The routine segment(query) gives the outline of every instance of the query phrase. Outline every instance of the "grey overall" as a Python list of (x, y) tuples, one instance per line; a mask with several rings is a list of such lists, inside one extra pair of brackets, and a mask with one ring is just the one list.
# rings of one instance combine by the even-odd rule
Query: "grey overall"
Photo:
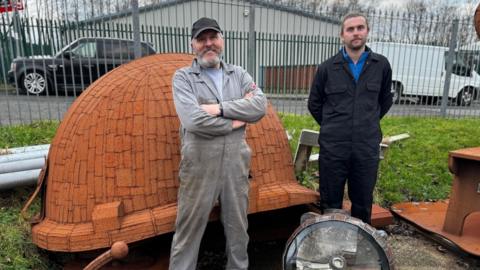
[[(226, 238), (226, 253), (228, 260), (226, 269), (248, 269), (247, 247), (249, 238), (247, 232), (248, 223), (247, 219), (249, 186), (248, 179), (251, 153), (245, 139), (245, 126), (237, 129), (232, 129), (232, 119), (253, 123), (261, 119), (266, 114), (266, 98), (260, 89), (256, 87), (250, 75), (244, 70), (237, 66), (221, 63), (223, 74), (223, 102), (212, 81), (194, 60), (192, 66), (178, 70), (173, 78), (173, 91), (176, 110), (181, 122), (180, 132), (182, 141), (180, 169), (179, 171), (180, 185), (178, 193), (178, 207), (175, 233), (173, 239), (170, 258), (170, 270), (195, 270), (201, 239), (208, 221), (209, 215), (216, 202), (220, 202), (221, 218)], [(199, 105), (221, 103), (223, 110), (223, 117), (211, 116), (201, 109)], [(254, 94), (249, 100), (243, 98), (248, 91)]]

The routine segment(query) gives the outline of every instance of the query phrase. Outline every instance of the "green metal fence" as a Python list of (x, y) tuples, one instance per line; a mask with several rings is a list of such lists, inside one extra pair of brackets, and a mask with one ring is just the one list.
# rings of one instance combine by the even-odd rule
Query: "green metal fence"
[[(305, 10), (303, 6), (285, 5), (277, 1), (207, 0), (176, 1), (171, 0), (140, 8), (138, 15), (140, 23), (138, 28), (133, 25), (133, 12), (127, 10), (103, 16), (73, 20), (33, 18), (27, 14), (2, 14), (0, 22), (0, 81), (5, 82), (12, 58), (39, 55), (54, 55), (67, 45), (83, 37), (110, 37), (130, 40), (138, 36), (141, 41), (150, 42), (158, 53), (168, 53), (172, 52), (191, 53), (190, 42), (190, 27), (193, 20), (204, 16), (216, 18), (224, 30), (225, 46), (224, 61), (242, 66), (251, 74), (279, 111), (302, 114), (307, 113), (306, 104), (309, 88), (317, 66), (337, 52), (341, 45), (339, 37), (339, 19), (342, 15), (330, 10)], [(372, 11), (367, 14), (370, 24), (369, 42), (378, 42), (396, 44), (400, 46), (429, 45), (434, 50), (445, 50), (439, 61), (420, 55), (408, 55), (404, 57), (426, 60), (399, 75), (404, 81), (396, 81), (392, 90), (400, 92), (401, 98), (389, 113), (395, 115), (444, 116), (453, 117), (480, 116), (479, 85), (476, 72), (468, 76), (458, 76), (453, 68), (460, 62), (468, 64), (467, 70), (480, 70), (480, 44), (474, 43), (476, 37), (470, 20), (451, 21), (439, 16), (400, 14), (402, 13)], [(82, 81), (82, 85), (75, 85), (73, 93), (64, 95), (57, 91), (58, 84), (53, 85), (54, 92), (46, 92), (42, 95), (22, 95), (20, 81), (12, 92), (7, 84), (0, 85), (0, 124), (25, 123), (41, 119), (61, 119), (66, 109), (88, 84)], [(401, 93), (402, 88), (415, 81), (419, 74), (430, 68), (442, 68), (442, 77), (435, 80), (420, 80), (418, 88), (429, 89), (422, 94)], [(472, 106), (458, 106), (458, 100), (465, 91), (474, 92)], [(399, 56), (392, 55), (394, 72), (400, 70), (394, 61)], [(451, 94), (451, 86), (457, 84), (464, 85)], [(381, 48), (388, 55), (388, 44)], [(64, 15), (58, 17), (69, 18), (66, 10)], [(51, 81), (60, 82), (55, 76)]]
[[(259, 79), (259, 85), (263, 86), (266, 92), (280, 94), (291, 94), (300, 93), (305, 94), (308, 89), (312, 75), (311, 69), (332, 55), (340, 46), (340, 41), (338, 37), (327, 37), (323, 36), (262, 33), (255, 33), (256, 54), (253, 75)], [(21, 33), (20, 38), (15, 40), (7, 37), (0, 39), (4, 68), (0, 77), (4, 80), (13, 57), (27, 57), (35, 55), (53, 55), (70, 43), (79, 38), (86, 37), (108, 37), (124, 39), (133, 39), (133, 30), (131, 24), (109, 23), (104, 22), (87, 24), (56, 20), (26, 19), (18, 19), (18, 25), (8, 24), (3, 21), (1, 26), (5, 34), (10, 30)], [(184, 27), (148, 26), (142, 25), (140, 33), (141, 40), (151, 43), (158, 53), (167, 53), (171, 52), (190, 53), (190, 28)], [(225, 45), (224, 61), (246, 67), (248, 59), (248, 45), (249, 33), (236, 31), (224, 31)], [(307, 66), (308, 73), (303, 72)]]
[[(41, 24), (35, 27), (31, 27), (34, 20), (19, 19), (18, 17), (14, 17), (9, 23), (5, 17), (1, 17), (0, 31), (0, 81), (5, 82), (6, 74), (10, 67), (12, 60), (17, 57), (22, 56), (29, 57), (27, 56), (40, 55), (52, 51), (52, 44), (48, 42), (40, 41), (36, 43), (29, 41), (33, 31), (41, 33), (55, 28), (50, 28), (51, 25), (47, 25), (42, 29)], [(16, 33), (16, 38), (12, 36), (12, 32)]]

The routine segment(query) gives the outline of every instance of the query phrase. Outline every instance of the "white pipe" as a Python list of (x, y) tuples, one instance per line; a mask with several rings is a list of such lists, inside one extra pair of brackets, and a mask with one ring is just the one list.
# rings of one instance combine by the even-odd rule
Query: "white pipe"
[(41, 169), (44, 165), (45, 163), (45, 159), (43, 158), (36, 158), (34, 159), (30, 159), (17, 161), (0, 163), (0, 174), (15, 172), (22, 171), (37, 169)]
[(0, 165), (1, 163), (10, 162), (24, 160), (40, 158), (43, 158), (48, 155), (48, 149), (44, 149), (46, 150), (40, 150), (22, 153), (18, 153), (5, 155), (0, 155)]
[(14, 148), (0, 149), (0, 155), (13, 154), (30, 152), (34, 151), (47, 150), (47, 152), (51, 144), (46, 144), (42, 145), (39, 145), (22, 147)]
[(12, 188), (19, 186), (29, 185), (33, 185), (36, 184), (41, 170), (39, 169), (34, 169), (36, 170), (32, 170), (16, 172), (1, 174), (0, 175), (0, 190)]

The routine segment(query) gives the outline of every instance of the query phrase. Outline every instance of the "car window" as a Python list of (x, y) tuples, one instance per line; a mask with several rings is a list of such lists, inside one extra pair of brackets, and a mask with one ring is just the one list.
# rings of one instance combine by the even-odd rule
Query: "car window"
[[(99, 53), (99, 57), (103, 58), (112, 59), (118, 59), (131, 60), (135, 59), (134, 41), (116, 40), (98, 40)], [(154, 54), (155, 52), (149, 45), (145, 43), (141, 43), (141, 55), (144, 56)]]
[(144, 43), (142, 43), (142, 56), (146, 56), (148, 55), (155, 54), (155, 50), (154, 52), (151, 47), (148, 45)]
[(134, 44), (133, 42), (125, 41), (124, 45), (125, 47), (125, 52), (124, 50), (125, 56), (125, 58), (131, 59), (135, 59), (134, 48)]
[(127, 43), (126, 44), (127, 48), (127, 52), (126, 52), (128, 59), (135, 59), (134, 44), (133, 42), (129, 42)]
[[(150, 46), (145, 43), (140, 43), (141, 47), (141, 54), (142, 58), (144, 56), (150, 55), (155, 53), (156, 52), (152, 50)], [(134, 59), (135, 57), (135, 44), (134, 42), (130, 42), (129, 41), (128, 46), (129, 59)]]
[(97, 49), (96, 42), (92, 41), (89, 42), (81, 43), (76, 47), (73, 50), (72, 48), (72, 53), (75, 55), (83, 57), (87, 57), (91, 58), (96, 57), (97, 53)]
[(110, 40), (108, 41), (101, 42), (101, 44), (103, 52), (103, 57), (111, 59), (131, 59), (129, 56), (129, 50), (128, 45), (124, 41)]

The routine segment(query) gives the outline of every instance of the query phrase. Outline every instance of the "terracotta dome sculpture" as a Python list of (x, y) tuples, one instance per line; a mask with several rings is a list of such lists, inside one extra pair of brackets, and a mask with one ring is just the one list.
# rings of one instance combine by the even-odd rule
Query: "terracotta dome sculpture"
[[(77, 252), (109, 247), (118, 241), (129, 243), (173, 231), (176, 212), (177, 189), (179, 185), (178, 172), (180, 157), (179, 123), (173, 103), (171, 80), (176, 69), (191, 64), (193, 55), (177, 54), (163, 54), (143, 58), (121, 66), (96, 81), (73, 103), (63, 120), (51, 145), (46, 165), (42, 172), (36, 194), (42, 194), (42, 212), (38, 221), (32, 228), (33, 242), (42, 248), (53, 251)], [(248, 126), (248, 142), (252, 149), (250, 204), (249, 214), (313, 202), (318, 199), (318, 193), (300, 186), (295, 179), (291, 154), (286, 134), (274, 109), (269, 104), (268, 113), (259, 123)], [(122, 244), (119, 249), (123, 255), (125, 249)]]

